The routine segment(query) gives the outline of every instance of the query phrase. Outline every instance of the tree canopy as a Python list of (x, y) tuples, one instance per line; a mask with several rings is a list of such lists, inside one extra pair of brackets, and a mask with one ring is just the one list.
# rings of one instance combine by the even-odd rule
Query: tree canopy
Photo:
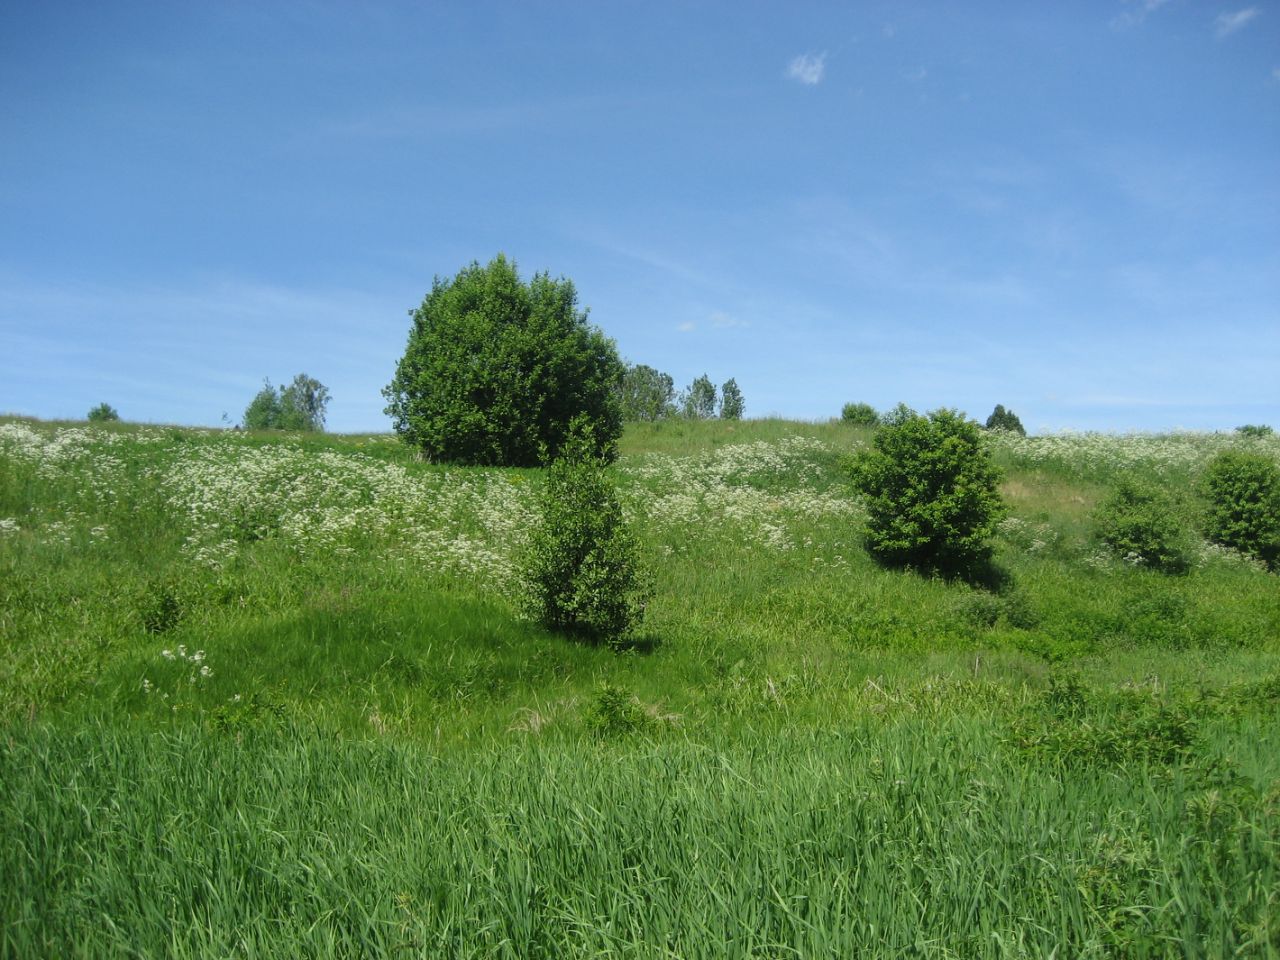
[(588, 322), (587, 312), (577, 310), (577, 295), (572, 281), (539, 273), (527, 284), (520, 280), (515, 263), (500, 254), (484, 267), (475, 261), (451, 279), (435, 278), (431, 291), (412, 315), (408, 343), (390, 384), (383, 391), (395, 430), (432, 461), (482, 465), (533, 466), (558, 454), (567, 437), (570, 422), (580, 416), (587, 418), (599, 455), (612, 459), (623, 420), (617, 390), (624, 369), (613, 342)]
[(313, 432), (323, 431), (330, 391), (320, 381), (300, 372), (287, 387), (276, 388), (267, 380), (245, 410), (243, 423), (244, 429), (255, 430), (274, 429)]

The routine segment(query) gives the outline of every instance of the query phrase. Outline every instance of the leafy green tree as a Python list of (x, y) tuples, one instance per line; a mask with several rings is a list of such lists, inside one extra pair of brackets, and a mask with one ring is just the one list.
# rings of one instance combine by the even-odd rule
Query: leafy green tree
[(119, 421), (120, 418), (118, 412), (109, 404), (103, 402), (89, 410), (87, 417), (88, 422), (98, 422)]
[(720, 418), (726, 420), (740, 420), (745, 410), (745, 402), (741, 391), (737, 384), (735, 379), (731, 378), (721, 386)]
[(528, 284), (521, 282), (514, 263), (500, 255), (483, 267), (474, 262), (449, 281), (438, 277), (413, 317), (405, 353), (398, 363), (393, 380), (383, 391), (395, 430), (433, 461), (487, 465), (532, 466), (541, 462), (543, 454), (558, 455), (567, 438), (570, 421), (584, 415), (590, 423), (598, 454), (612, 460), (623, 423), (617, 389), (624, 372), (613, 341), (587, 322), (587, 313), (577, 310), (577, 293), (570, 280), (537, 273)]
[(1020, 420), (1012, 410), (1006, 410), (1003, 405), (997, 404), (985, 424), (987, 430), (1002, 430), (1017, 434), (1025, 437), (1026, 432)]
[(857, 426), (874, 427), (880, 424), (880, 416), (873, 406), (865, 402), (851, 403), (844, 404), (841, 413), (841, 421)]
[(681, 396), (681, 407), (683, 415), (692, 419), (709, 419), (714, 417), (716, 412), (716, 388), (707, 375), (704, 374), (694, 380)]
[(1236, 432), (1243, 436), (1254, 438), (1262, 438), (1272, 435), (1274, 431), (1271, 426), (1264, 424), (1245, 424), (1236, 428)]
[(551, 463), (542, 492), (540, 521), (533, 531), (522, 562), (526, 606), (531, 615), (548, 628), (578, 635), (594, 642), (621, 644), (631, 637), (642, 618), (651, 589), (640, 564), (638, 543), (626, 526), (621, 505), (588, 418), (581, 416), (574, 419), (559, 456)]
[(1280, 468), (1269, 456), (1239, 450), (1227, 450), (1217, 455), (1208, 465), (1202, 484), (1210, 502), (1206, 520), (1206, 533), (1211, 540), (1256, 557), (1274, 570), (1280, 569)]
[(1183, 573), (1189, 568), (1191, 543), (1171, 503), (1161, 491), (1126, 477), (1121, 481), (1112, 495), (1102, 502), (1094, 516), (1097, 535), (1120, 559), (1142, 564), (1167, 573)]
[(279, 400), (281, 425), (283, 429), (303, 431), (323, 431), (330, 391), (321, 382), (300, 372), (290, 385), (281, 389)]
[(882, 426), (898, 426), (920, 415), (905, 402), (899, 402), (893, 408), (881, 415), (880, 422)]
[(629, 421), (655, 421), (673, 415), (675, 411), (673, 402), (675, 397), (674, 382), (671, 376), (644, 364), (627, 366), (619, 384), (618, 393), (623, 419)]
[(876, 433), (870, 449), (861, 451), (854, 461), (853, 481), (864, 498), (867, 514), (866, 540), (869, 551), (884, 563), (961, 574), (973, 573), (990, 558), (989, 540), (1006, 511), (997, 489), (1001, 477), (976, 425), (954, 410), (940, 409), (926, 416), (904, 415)]
[(269, 380), (264, 380), (264, 385), (252, 399), (243, 416), (242, 423), (245, 430), (258, 430), (279, 429), (281, 425), (281, 407), (279, 393)]
[(268, 430), (272, 429), (311, 432), (322, 431), (330, 395), (328, 388), (316, 380), (303, 373), (297, 375), (289, 386), (277, 389), (267, 380), (246, 409), (242, 423), (246, 430)]

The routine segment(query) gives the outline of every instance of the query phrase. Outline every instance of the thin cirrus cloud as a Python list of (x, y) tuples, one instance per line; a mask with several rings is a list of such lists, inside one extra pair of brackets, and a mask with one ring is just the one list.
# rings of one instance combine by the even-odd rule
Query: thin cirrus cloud
[(1234, 12), (1220, 14), (1215, 21), (1215, 31), (1218, 39), (1222, 39), (1240, 30), (1259, 15), (1261, 11), (1256, 7), (1249, 7)]
[(802, 84), (811, 86), (819, 84), (824, 77), (826, 52), (818, 54), (802, 54), (794, 58), (790, 63), (787, 70), (787, 76)]
[(1154, 13), (1169, 2), (1169, 0), (1140, 0), (1136, 3), (1131, 0), (1126, 0), (1127, 9), (1111, 21), (1114, 27), (1120, 28), (1136, 26), (1144, 22), (1148, 15)]

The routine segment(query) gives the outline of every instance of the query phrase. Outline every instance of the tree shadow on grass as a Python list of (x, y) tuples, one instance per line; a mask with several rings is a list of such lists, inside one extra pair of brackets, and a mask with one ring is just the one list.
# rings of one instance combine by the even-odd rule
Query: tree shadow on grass
[(927, 579), (939, 579), (949, 583), (960, 583), (998, 595), (1010, 594), (1017, 586), (1013, 573), (998, 563), (990, 553), (962, 558), (927, 558), (880, 555), (872, 553), (872, 558), (884, 569), (912, 573)]

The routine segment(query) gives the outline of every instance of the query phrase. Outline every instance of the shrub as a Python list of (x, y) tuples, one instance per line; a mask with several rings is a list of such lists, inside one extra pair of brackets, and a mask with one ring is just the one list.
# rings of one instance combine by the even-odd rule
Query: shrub
[(624, 370), (613, 342), (587, 323), (587, 313), (577, 310), (577, 294), (571, 281), (537, 273), (527, 285), (520, 280), (514, 263), (500, 255), (484, 267), (474, 262), (451, 280), (435, 279), (430, 293), (414, 313), (408, 343), (391, 382), (383, 391), (396, 432), (432, 460), (475, 465), (535, 466), (545, 450), (555, 457), (566, 442), (570, 421), (582, 415), (592, 424), (596, 455), (612, 459), (623, 424), (617, 389)]
[(941, 409), (926, 416), (910, 413), (875, 434), (872, 449), (861, 451), (854, 460), (854, 484), (864, 497), (867, 511), (866, 541), (869, 551), (883, 562), (901, 566), (915, 566), (947, 573), (971, 573), (990, 559), (989, 539), (1007, 511), (998, 493), (999, 475), (976, 425), (954, 410)]
[(655, 725), (655, 719), (644, 707), (637, 698), (629, 694), (622, 688), (606, 682), (602, 686), (586, 718), (587, 728), (598, 736), (604, 738), (617, 735), (648, 731)]
[(737, 384), (735, 379), (731, 378), (721, 386), (720, 418), (726, 420), (740, 420), (745, 410), (745, 402), (741, 391)]
[(277, 389), (267, 380), (245, 410), (242, 427), (249, 430), (266, 430), (273, 429), (312, 432), (322, 431), (330, 395), (327, 387), (304, 373), (299, 373), (289, 386)]
[(98, 422), (119, 421), (120, 417), (117, 411), (107, 403), (103, 402), (89, 410), (87, 414), (87, 420), (90, 422)]
[(1274, 460), (1264, 455), (1229, 449), (1217, 455), (1209, 464), (1202, 483), (1210, 503), (1206, 519), (1206, 534), (1211, 540), (1254, 556), (1274, 570), (1280, 567), (1280, 470)]
[(680, 407), (684, 416), (693, 419), (709, 419), (715, 417), (716, 407), (716, 387), (705, 373), (694, 380), (686, 390), (682, 392), (680, 399)]
[(1167, 573), (1182, 573), (1188, 568), (1191, 543), (1170, 502), (1159, 490), (1125, 478), (1094, 513), (1096, 536), (1120, 558), (1133, 563), (1139, 563)]
[(649, 589), (639, 562), (638, 545), (625, 524), (620, 503), (586, 417), (575, 418), (560, 455), (551, 463), (542, 493), (541, 520), (533, 532), (524, 557), (523, 570), (527, 610), (545, 627), (616, 645), (628, 640), (642, 619)]
[(841, 414), (842, 421), (856, 426), (874, 427), (880, 424), (880, 416), (873, 406), (864, 402), (851, 403), (844, 404)]
[(674, 382), (672, 377), (644, 364), (627, 366), (617, 388), (617, 395), (623, 419), (627, 421), (656, 421), (674, 414)]
[(1024, 437), (1026, 432), (1018, 416), (1012, 410), (1008, 410), (998, 403), (984, 425), (988, 430), (1002, 430), (1017, 434)]
[(1271, 426), (1263, 424), (1247, 424), (1236, 427), (1236, 432), (1243, 436), (1253, 438), (1264, 438), (1272, 435), (1274, 431)]

